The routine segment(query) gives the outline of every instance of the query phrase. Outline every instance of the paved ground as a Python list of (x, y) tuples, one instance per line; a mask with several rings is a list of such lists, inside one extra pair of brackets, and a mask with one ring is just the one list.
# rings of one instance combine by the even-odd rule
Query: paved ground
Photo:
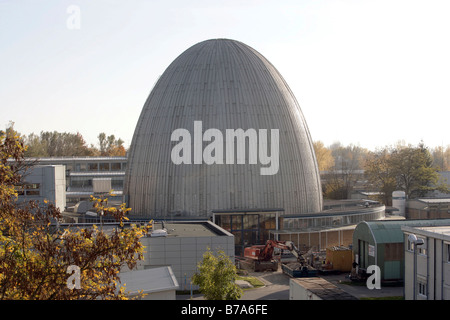
[[(251, 273), (250, 275), (256, 277), (266, 284), (264, 287), (252, 289), (246, 289), (241, 299), (244, 300), (289, 300), (289, 282), (291, 278), (280, 271), (276, 272), (271, 272)], [(323, 278), (339, 287), (343, 290), (359, 299), (361, 298), (374, 297), (384, 297), (403, 296), (403, 287), (383, 287), (379, 290), (375, 289), (371, 290), (367, 288), (364, 284), (360, 285), (354, 285), (344, 284), (350, 282), (346, 274), (341, 274), (339, 275), (332, 275), (322, 276)], [(190, 295), (177, 295), (177, 299), (181, 300), (190, 299)], [(193, 300), (200, 300), (204, 298), (200, 295), (194, 295)]]

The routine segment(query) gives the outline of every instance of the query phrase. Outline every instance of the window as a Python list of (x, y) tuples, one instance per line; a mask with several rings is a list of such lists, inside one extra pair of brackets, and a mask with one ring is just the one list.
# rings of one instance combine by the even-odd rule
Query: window
[(426, 297), (427, 295), (427, 288), (426, 281), (424, 280), (418, 280), (417, 286), (418, 290), (418, 294), (421, 296)]
[(418, 245), (417, 248), (418, 254), (425, 255), (427, 254), (427, 244), (426, 239), (423, 239), (422, 237), (423, 243), (422, 245)]
[(446, 262), (449, 263), (450, 263), (450, 244), (447, 244), (445, 245), (446, 249)]
[(22, 195), (24, 195), (24, 186), (15, 186), (15, 190), (19, 196)]
[(26, 195), (30, 195), (39, 196), (40, 194), (40, 184), (36, 183), (37, 184), (30, 184), (26, 185)]
[[(423, 240), (423, 244), (417, 246), (417, 254), (426, 255), (427, 253), (427, 244), (426, 239), (422, 238), (417, 238)], [(411, 252), (415, 251), (414, 250), (414, 245), (415, 245), (408, 237), (407, 242), (407, 250)]]
[(111, 163), (111, 171), (120, 171), (121, 169), (121, 164), (119, 163), (113, 163), (115, 162)]
[(100, 163), (100, 171), (107, 171), (111, 170), (109, 168), (109, 163)]
[(98, 171), (98, 164), (96, 163), (89, 163), (88, 166), (88, 171)]
[(415, 251), (414, 250), (414, 244), (408, 237), (407, 240), (407, 250), (411, 252)]

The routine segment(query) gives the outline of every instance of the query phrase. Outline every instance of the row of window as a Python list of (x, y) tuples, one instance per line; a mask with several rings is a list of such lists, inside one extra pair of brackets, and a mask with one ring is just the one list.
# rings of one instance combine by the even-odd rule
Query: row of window
[(70, 171), (79, 172), (91, 172), (118, 171), (125, 171), (126, 169), (126, 162), (111, 162), (113, 163), (107, 162), (95, 162), (93, 163), (75, 163), (74, 165), (69, 163), (65, 164), (66, 168), (66, 170)]
[[(75, 188), (83, 188), (92, 187), (93, 185), (93, 178), (91, 177), (72, 177), (70, 180), (70, 187)], [(123, 188), (124, 180), (123, 178), (111, 178), (111, 187), (114, 189), (121, 189)]]
[[(417, 246), (417, 252), (418, 254), (427, 255), (427, 239), (425, 238), (420, 238), (423, 240), (423, 244)], [(444, 261), (448, 263), (450, 263), (450, 244), (445, 244), (445, 254), (443, 258)], [(407, 250), (411, 252), (414, 252), (414, 243), (407, 239)]]
[(35, 183), (33, 184), (27, 184), (19, 186), (16, 186), (15, 189), (18, 195), (21, 196), (39, 196), (40, 194), (40, 185), (39, 183)]
[(379, 212), (364, 213), (360, 214), (342, 215), (319, 217), (297, 218), (283, 218), (283, 229), (301, 229), (323, 227), (337, 227), (356, 224), (364, 220), (377, 220), (384, 217), (384, 212), (380, 210)]

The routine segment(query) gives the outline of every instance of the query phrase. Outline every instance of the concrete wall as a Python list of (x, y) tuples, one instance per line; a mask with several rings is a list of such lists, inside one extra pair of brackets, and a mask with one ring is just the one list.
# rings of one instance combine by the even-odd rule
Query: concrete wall
[(180, 286), (180, 290), (189, 290), (190, 280), (197, 269), (197, 265), (202, 259), (204, 253), (210, 248), (214, 253), (218, 250), (223, 250), (234, 262), (234, 237), (230, 236), (216, 235), (218, 236), (202, 237), (148, 237), (140, 239), (145, 247), (144, 260), (140, 267), (144, 268), (147, 266), (171, 266), (174, 274)]

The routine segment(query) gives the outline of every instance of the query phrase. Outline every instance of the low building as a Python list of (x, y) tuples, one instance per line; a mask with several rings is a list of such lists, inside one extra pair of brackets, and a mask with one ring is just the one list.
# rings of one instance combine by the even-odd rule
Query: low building
[(43, 205), (45, 200), (46, 200), (54, 204), (59, 210), (64, 211), (66, 204), (66, 194), (65, 187), (66, 183), (65, 176), (65, 168), (61, 165), (36, 165), (29, 169), (24, 175), (23, 180), (21, 185), (15, 187), (18, 195), (18, 203), (24, 203), (30, 201), (38, 201), (40, 205)]
[(358, 269), (360, 273), (364, 273), (371, 264), (380, 267), (382, 282), (404, 282), (404, 270), (405, 266), (404, 247), (404, 239), (402, 227), (406, 226), (417, 227), (421, 226), (444, 225), (450, 224), (450, 219), (420, 220), (400, 220), (366, 221), (360, 222), (356, 227), (353, 236), (353, 244), (354, 260), (358, 265)]
[[(405, 299), (410, 300), (450, 300), (450, 223), (444, 225), (436, 226), (402, 226), (402, 230), (404, 234), (405, 278)], [(416, 238), (421, 242), (414, 241)]]
[(142, 244), (145, 245), (144, 260), (140, 262), (139, 269), (145, 269), (164, 266), (170, 266), (180, 286), (180, 290), (189, 290), (191, 278), (197, 270), (197, 265), (203, 258), (204, 253), (209, 249), (214, 253), (221, 249), (234, 263), (234, 236), (230, 233), (209, 221), (183, 221), (179, 222), (155, 223), (153, 228), (154, 230), (150, 235), (141, 239)]
[(448, 218), (450, 211), (450, 198), (425, 198), (411, 199), (407, 201), (406, 206), (406, 217), (409, 219), (435, 219)]
[[(116, 196), (116, 201), (122, 201), (125, 172), (127, 163), (127, 157), (106, 157), (100, 156), (98, 157), (54, 157), (32, 158), (25, 158), (25, 163), (31, 166), (38, 166), (59, 165), (65, 167), (65, 178), (66, 202), (68, 206), (72, 206), (80, 201), (87, 200), (94, 192), (95, 180), (109, 180), (111, 187), (115, 192)], [(8, 160), (13, 162), (14, 160)]]

